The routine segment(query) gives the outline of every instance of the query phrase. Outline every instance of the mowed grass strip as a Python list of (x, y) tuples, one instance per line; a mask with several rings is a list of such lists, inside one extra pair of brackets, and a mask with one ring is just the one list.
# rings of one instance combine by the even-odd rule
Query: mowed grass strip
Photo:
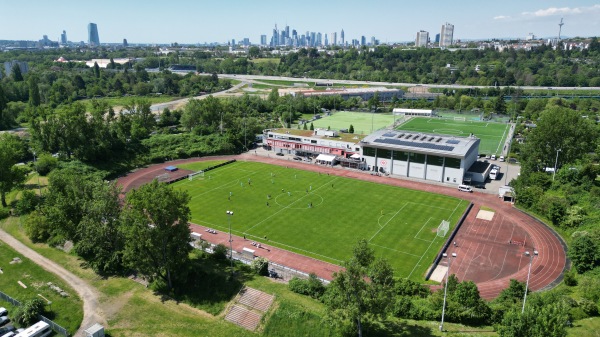
[(353, 124), (356, 135), (357, 134), (368, 134), (376, 130), (392, 125), (394, 122), (394, 115), (387, 113), (351, 112), (345, 111), (341, 111), (312, 122), (315, 128), (325, 128), (329, 127), (334, 130), (347, 129)]
[[(36, 298), (51, 301), (51, 305), (46, 305), (46, 310), (50, 312), (47, 316), (66, 329), (71, 333), (75, 332), (81, 323), (83, 316), (83, 305), (81, 300), (73, 289), (55, 275), (46, 271), (20, 254), (15, 251), (2, 241), (0, 241), (0, 252), (2, 272), (0, 275), (0, 290), (8, 295), (21, 302)], [(69, 296), (63, 297), (48, 286), (48, 282), (51, 282), (65, 291)], [(0, 307), (5, 307), (9, 308), (9, 316), (11, 319), (15, 308), (7, 302), (0, 299)], [(10, 261), (14, 258), (20, 258), (22, 262), (10, 264)], [(28, 288), (23, 288), (18, 282), (20, 281)]]
[(436, 230), (442, 220), (449, 220), (454, 226), (468, 205), (465, 200), (374, 183), (259, 163), (237, 162), (206, 173), (204, 178), (177, 182), (175, 187), (189, 191), (191, 198), (192, 222), (223, 231), (229, 228), (225, 210), (235, 211), (230, 223), (233, 233), (254, 240), (329, 262), (339, 264), (351, 256), (352, 248), (359, 239), (368, 239), (378, 255), (387, 258), (395, 269), (397, 276), (420, 280), (442, 245), (444, 238), (437, 237)]
[(463, 137), (467, 137), (472, 133), (477, 137), (481, 139), (479, 149), (479, 153), (486, 154), (492, 154), (501, 155), (504, 144), (508, 135), (510, 124), (490, 122), (470, 121), (461, 121), (437, 118), (426, 118), (416, 117), (408, 120), (396, 128), (399, 130), (405, 130), (419, 132), (452, 135)]
[(223, 163), (227, 161), (225, 160), (213, 160), (209, 161), (203, 161), (174, 165), (177, 167), (181, 169), (191, 170), (197, 172), (203, 170), (204, 170), (209, 167), (215, 166)]

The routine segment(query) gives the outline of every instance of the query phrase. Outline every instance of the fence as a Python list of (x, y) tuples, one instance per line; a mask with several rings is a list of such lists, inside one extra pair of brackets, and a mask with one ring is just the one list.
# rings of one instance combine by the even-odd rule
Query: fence
[[(42, 315), (39, 315), (38, 318), (43, 321), (49, 324), (54, 331), (62, 335), (62, 336), (69, 337), (70, 335), (66, 329), (47, 318)], [(21, 304), (19, 301), (4, 293), (0, 291), (0, 298), (14, 305), (15, 306), (20, 306)]]

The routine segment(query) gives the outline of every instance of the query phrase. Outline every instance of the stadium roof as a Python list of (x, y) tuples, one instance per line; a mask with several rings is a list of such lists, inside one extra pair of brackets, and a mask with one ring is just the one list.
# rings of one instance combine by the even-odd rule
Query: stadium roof
[(361, 145), (394, 150), (400, 150), (418, 153), (433, 154), (455, 157), (464, 157), (470, 152), (473, 147), (477, 145), (477, 150), (480, 140), (476, 136), (462, 137), (428, 133), (422, 133), (413, 131), (393, 130), (379, 130), (362, 139)]

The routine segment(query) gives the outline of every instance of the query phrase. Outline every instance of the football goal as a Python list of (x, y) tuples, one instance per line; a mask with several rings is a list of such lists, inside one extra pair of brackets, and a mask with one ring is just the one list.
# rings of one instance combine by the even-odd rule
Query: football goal
[(202, 171), (195, 172), (190, 174), (188, 174), (188, 178), (190, 182), (191, 181), (193, 180), (195, 176), (202, 177), (204, 177), (204, 171), (200, 170)]
[(454, 121), (466, 121), (466, 117), (454, 117)]
[(438, 227), (437, 230), (437, 236), (440, 237), (444, 237), (446, 236), (448, 232), (450, 227), (450, 223), (448, 221), (444, 220), (442, 220), (442, 221)]

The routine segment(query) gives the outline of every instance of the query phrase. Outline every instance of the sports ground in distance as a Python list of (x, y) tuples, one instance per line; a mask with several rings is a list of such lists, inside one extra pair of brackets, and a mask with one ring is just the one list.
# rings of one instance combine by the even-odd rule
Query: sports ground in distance
[[(118, 180), (125, 191), (163, 174), (166, 166), (213, 160), (235, 160), (250, 162), (261, 162), (277, 166), (283, 171), (296, 169), (316, 174), (320, 172), (323, 179), (346, 178), (428, 192), (449, 197), (453, 200), (466, 199), (475, 205), (454, 238), (458, 246), (448, 243), (447, 253), (457, 252), (457, 259), (452, 261), (450, 273), (455, 274), (461, 280), (471, 280), (476, 283), (483, 297), (489, 299), (496, 297), (512, 278), (525, 282), (529, 260), (523, 256), (525, 251), (537, 250), (540, 254), (532, 262), (530, 289), (537, 290), (551, 287), (559, 281), (566, 264), (565, 246), (561, 239), (545, 225), (501, 200), (494, 194), (458, 192), (456, 188), (388, 177), (373, 176), (359, 171), (319, 166), (271, 156), (246, 153), (241, 155), (181, 160), (156, 165), (139, 170)], [(265, 257), (271, 261), (308, 273), (315, 272), (320, 278), (331, 279), (333, 272), (340, 269), (338, 263), (323, 262), (323, 258), (314, 258), (281, 246), (272, 246), (271, 237), (253, 240), (233, 235), (233, 250), (240, 251), (245, 247), (255, 249), (250, 245), (251, 241), (260, 242), (264, 248), (256, 250), (256, 255)], [(221, 243), (229, 245), (227, 231), (218, 230), (217, 235), (204, 232), (207, 227), (190, 224), (191, 229), (203, 235), (203, 239), (215, 244)], [(221, 218), (217, 224), (227, 225), (226, 213), (230, 202), (226, 196), (218, 195), (218, 201), (210, 212)], [(373, 202), (361, 207), (362, 212), (369, 214), (380, 212), (379, 201), (387, 196), (372, 195)], [(310, 236), (327, 244), (319, 233), (335, 225), (319, 219), (318, 225), (310, 228), (317, 233)], [(238, 222), (250, 231), (251, 223), (246, 223), (236, 211), (231, 219), (232, 227)], [(478, 214), (482, 208), (493, 210), (494, 214), (490, 219), (479, 219)], [(422, 281), (424, 272), (415, 271), (411, 278)], [(346, 217), (343, 209), (336, 214), (331, 215), (333, 219)], [(386, 249), (378, 249), (377, 252), (392, 260)], [(259, 198), (260, 207), (266, 207), (266, 195)], [(302, 228), (297, 228), (295, 235), (301, 243)], [(442, 269), (448, 266), (443, 258), (437, 267)], [(426, 265), (431, 265), (433, 257), (428, 261), (423, 257)], [(349, 247), (353, 245), (354, 241), (349, 242)], [(237, 231), (244, 231), (238, 226)], [(285, 223), (286, 217), (280, 222)]]
[(504, 149), (504, 145), (510, 129), (510, 123), (485, 122), (468, 120), (463, 121), (445, 118), (410, 118), (405, 122), (395, 127), (400, 130), (406, 130), (418, 132), (451, 135), (462, 137), (466, 137), (473, 134), (480, 139), (479, 154), (492, 154), (501, 155)]

